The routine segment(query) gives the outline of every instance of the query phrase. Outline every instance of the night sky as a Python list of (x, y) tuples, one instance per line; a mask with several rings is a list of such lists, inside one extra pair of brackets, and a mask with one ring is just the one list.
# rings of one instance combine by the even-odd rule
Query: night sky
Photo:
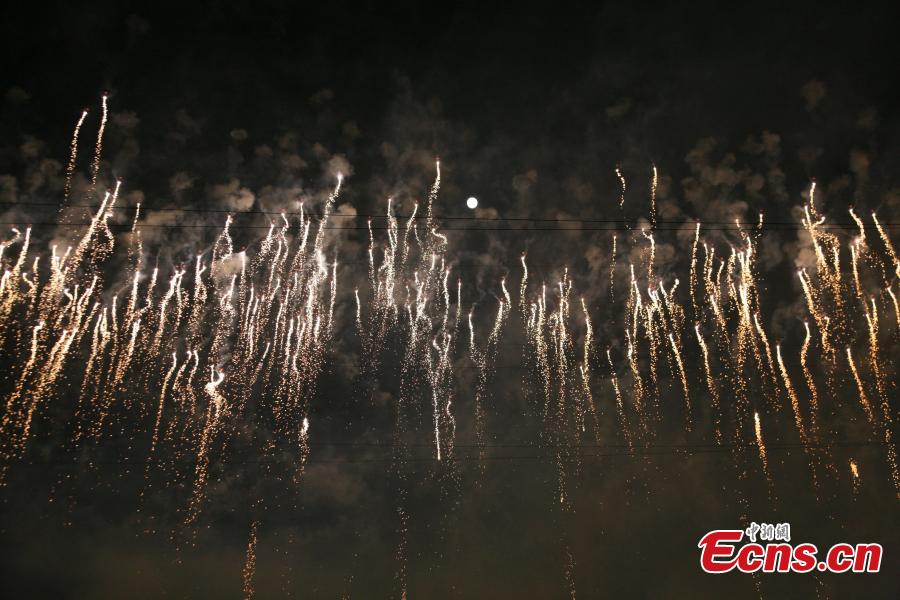
[[(900, 434), (896, 377), (900, 351), (898, 270), (871, 217), (874, 211), (894, 248), (900, 248), (900, 91), (897, 10), (886, 3), (670, 3), (656, 7), (625, 3), (499, 7), (375, 2), (260, 3), (9, 3), (0, 19), (0, 223), (3, 271), (13, 269), (23, 243), (10, 230), (33, 225), (25, 280), (48, 282), (51, 248), (77, 244), (107, 190), (122, 186), (107, 219), (116, 250), (86, 252), (80, 291), (95, 273), (103, 286), (87, 304), (124, 309), (138, 261), (142, 299), (149, 272), (158, 267), (157, 306), (174, 271), (185, 269), (185, 297), (195, 303), (195, 257), (208, 267), (199, 327), (164, 332), (153, 354), (144, 345), (120, 382), (81, 383), (91, 368), (93, 319), (49, 386), (40, 388), (39, 372), (53, 361), (53, 337), (42, 338), (34, 372), (26, 372), (37, 309), (0, 288), (0, 392), (5, 408), (0, 457), (0, 596), (7, 598), (242, 598), (252, 591), (257, 598), (897, 598), (900, 594), (898, 495), (885, 435)], [(285, 239), (298, 244), (301, 205), (315, 232), (340, 175), (343, 181), (323, 247), (325, 308), (337, 260), (333, 326), (299, 392), (281, 397), (278, 360), (269, 384), (239, 377), (243, 337), (215, 334), (222, 293), (237, 263), (221, 254), (220, 235), (230, 214), (232, 246), (268, 267), (263, 240), (285, 210), (292, 226)], [(707, 575), (700, 569), (697, 542), (710, 529), (742, 529), (750, 522), (791, 523), (793, 543), (879, 542), (885, 547), (881, 574)], [(368, 259), (370, 221), (377, 269), (389, 240), (388, 197), (403, 229), (416, 204), (421, 238), (439, 246), (449, 273), (449, 326), (438, 276), (426, 309), (431, 318), (421, 348), (412, 343), (405, 303), (423, 264), (397, 268), (398, 317), (379, 331)], [(714, 246), (714, 265), (752, 244), (759, 325), (741, 352), (734, 303), (727, 310), (729, 338), (721, 343), (705, 289), (696, 287), (703, 314), (692, 310), (689, 276), (697, 221), (701, 223), (698, 265)], [(644, 302), (679, 283), (670, 301), (686, 313), (665, 312), (679, 344), (692, 412), (686, 414), (679, 364), (664, 334), (655, 364), (643, 329), (635, 345), (645, 386), (640, 397), (629, 365), (631, 264)], [(548, 389), (528, 331), (529, 308), (546, 282), (548, 311), (559, 309), (558, 281), (572, 282), (567, 351), (568, 376), (551, 360)], [(815, 207), (840, 248), (837, 301), (821, 276), (813, 238), (801, 224), (815, 182)], [(201, 347), (193, 417), (169, 427), (179, 396), (168, 367)], [(225, 415), (205, 443), (208, 478), (194, 503), (202, 433), (217, 398), (205, 387), (221, 368)], [(717, 418), (693, 322), (711, 345), (713, 378), (728, 435), (719, 444), (714, 437)], [(860, 265), (863, 294), (855, 296), (849, 248), (859, 234), (849, 209), (865, 219), (867, 252)], [(805, 423), (820, 422), (812, 439), (798, 432), (791, 393), (772, 358), (778, 344)], [(597, 411), (585, 418), (581, 365), (587, 329), (582, 300), (593, 325), (586, 382)], [(72, 131), (87, 106), (70, 196), (63, 206)], [(110, 107), (96, 186), (90, 180), (103, 93)], [(38, 397), (26, 444), (16, 448), (16, 406)], [(442, 326), (454, 340), (438, 385), (422, 374), (440, 354)], [(796, 271), (806, 268), (829, 323), (812, 314)], [(433, 203), (435, 234), (427, 232), (424, 212), (440, 160), (441, 184)], [(812, 328), (810, 384), (800, 363), (806, 320)], [(869, 306), (878, 306), (877, 364), (868, 330)], [(759, 412), (769, 454), (762, 464), (752, 413)], [(440, 400), (441, 461), (436, 458), (434, 391)], [(488, 368), (470, 353), (469, 310), (478, 346)], [(819, 333), (824, 326), (838, 350), (831, 361)], [(247, 578), (250, 531), (256, 530), (255, 565)], [(260, 348), (286, 335), (263, 329)], [(287, 430), (272, 410), (288, 401)], [(624, 400), (627, 426), (618, 417), (615, 385)], [(362, 299), (363, 334), (357, 324), (355, 289)], [(520, 302), (523, 252), (530, 274)], [(857, 385), (845, 354), (851, 350), (859, 368)], [(640, 422), (641, 399), (651, 414), (646, 430)], [(100, 404), (109, 414), (93, 431)], [(653, 278), (646, 279), (652, 234)], [(859, 386), (876, 414), (867, 417)], [(61, 335), (59, 322), (40, 335)], [(747, 368), (729, 367), (743, 353)]]

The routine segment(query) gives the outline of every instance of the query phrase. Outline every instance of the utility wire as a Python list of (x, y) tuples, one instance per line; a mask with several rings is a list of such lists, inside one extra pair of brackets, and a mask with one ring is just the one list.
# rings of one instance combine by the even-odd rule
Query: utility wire
[[(536, 217), (493, 217), (432, 215), (432, 219), (441, 220), (487, 222), (506, 221), (545, 223), (557, 222), (564, 223), (600, 223), (624, 225), (630, 223), (639, 224), (639, 220), (618, 218), (614, 219), (563, 217), (544, 218)], [(324, 214), (306, 211), (269, 211), (257, 209), (242, 211), (224, 209), (185, 207), (168, 207), (154, 208), (140, 206), (142, 213), (181, 212), (203, 214), (224, 214), (239, 215), (304, 216), (308, 218), (322, 218)], [(101, 205), (83, 204), (73, 204), (63, 207), (56, 203), (44, 202), (0, 201), (0, 205), (13, 206), (64, 208), (84, 208), (98, 211)], [(362, 218), (387, 219), (389, 214), (343, 214), (334, 212), (329, 214), (329, 218)], [(759, 222), (743, 221), (701, 221), (701, 225), (719, 225), (757, 227)], [(816, 226), (819, 228), (836, 227), (858, 229), (857, 223), (849, 222), (838, 222)], [(690, 220), (665, 220), (657, 219), (654, 223), (683, 226), (690, 224)], [(783, 225), (798, 227), (797, 223), (792, 221), (767, 221), (763, 219), (763, 227), (774, 225)], [(108, 210), (138, 210), (137, 206), (116, 205)], [(389, 215), (397, 220), (408, 220), (412, 215), (406, 214)], [(883, 227), (900, 225), (900, 223), (884, 222)], [(875, 225), (865, 225), (864, 229), (875, 229)], [(425, 213), (420, 213), (418, 218), (423, 218)]]
[[(636, 231), (626, 223), (617, 225), (610, 223), (608, 227), (580, 227), (576, 228), (542, 227), (441, 227), (438, 232), (456, 231), (477, 232), (513, 232), (524, 233), (535, 232), (574, 233), (600, 231)], [(162, 224), (154, 224), (138, 223), (137, 229), (223, 229), (223, 224), (188, 224), (184, 223)], [(90, 222), (63, 223), (47, 222), (1, 221), (0, 225), (23, 227), (57, 227), (90, 226)], [(343, 226), (323, 226), (318, 229), (329, 230), (380, 231), (392, 230), (392, 227)], [(764, 224), (761, 230), (754, 226), (754, 230), (765, 233), (775, 231), (799, 231), (807, 229), (800, 225), (787, 226), (783, 225), (771, 226)], [(850, 231), (859, 229), (856, 225), (842, 224), (816, 226), (818, 230)], [(732, 226), (711, 226), (701, 227), (701, 231), (735, 231), (746, 232), (747, 229), (734, 225)], [(233, 223), (228, 227), (232, 230), (269, 230), (271, 225), (237, 225)], [(107, 227), (130, 230), (132, 226), (130, 223), (106, 223)], [(684, 231), (684, 226), (677, 227), (654, 227), (651, 231)], [(889, 229), (900, 227), (900, 223), (882, 223), (882, 228)], [(404, 225), (398, 223), (397, 230), (416, 229), (419, 227), (408, 228)], [(864, 226), (863, 230), (875, 230), (875, 226)], [(423, 235), (429, 233), (423, 228)]]

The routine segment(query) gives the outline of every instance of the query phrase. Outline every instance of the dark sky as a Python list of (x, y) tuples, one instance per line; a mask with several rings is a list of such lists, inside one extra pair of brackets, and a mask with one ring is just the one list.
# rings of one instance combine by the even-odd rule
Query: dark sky
[[(269, 222), (261, 211), (320, 211), (339, 171), (346, 177), (337, 205), (346, 226), (326, 247), (340, 262), (335, 332), (314, 387), (304, 392), (311, 437), (308, 464), (298, 484), (291, 453), (277, 453), (277, 429), (248, 414), (218, 436), (203, 513), (193, 526), (183, 524), (195, 460), (163, 444), (149, 468), (148, 447), (168, 352), (153, 357), (113, 395), (128, 407), (93, 445), (74, 445), (79, 402), (102, 395), (79, 392), (88, 343), (66, 366), (61, 383), (40, 406), (25, 456), (7, 462), (0, 497), (0, 596), (12, 598), (240, 598), (250, 522), (259, 521), (254, 587), (261, 598), (420, 598), (564, 598), (572, 585), (579, 598), (847, 597), (896, 598), (900, 593), (897, 497), (879, 427), (867, 425), (846, 361), (831, 368), (815, 345), (823, 440), (833, 441), (814, 490), (785, 389), (775, 393), (781, 409), (764, 404), (768, 378), (749, 377), (743, 401), (730, 376), (719, 374), (722, 403), (763, 410), (774, 491), (769, 490), (747, 422), (734, 449), (717, 447), (691, 315), (685, 325), (685, 365), (696, 408), (695, 427), (684, 433), (680, 383), (671, 357), (660, 358), (659, 418), (638, 457), (625, 452), (605, 350), (610, 347), (627, 405), (634, 402), (623, 331), (629, 261), (643, 274), (652, 166), (659, 170), (656, 274), (668, 289), (680, 277), (679, 302), (690, 307), (687, 286), (694, 221), (709, 223), (702, 237), (722, 257), (744, 242), (727, 224), (764, 218), (774, 226), (756, 235), (761, 318), (773, 344), (780, 343), (804, 408), (810, 403), (798, 357), (808, 311), (795, 269), (816, 267), (809, 236), (797, 230), (812, 179), (818, 183), (817, 206), (829, 222), (852, 224), (847, 208), (887, 223), (895, 248), (900, 211), (900, 133), (897, 10), (886, 3), (598, 3), (494, 6), (368, 2), (258, 3), (7, 3), (0, 20), (0, 222), (35, 226), (33, 255), (47, 256), (52, 242), (73, 237), (73, 226), (54, 225), (73, 127), (84, 107), (91, 109), (82, 136), (72, 202), (94, 206), (102, 199), (89, 189), (90, 160), (102, 93), (108, 91), (110, 112), (99, 179), (105, 187), (122, 178), (121, 207), (144, 207), (144, 268), (160, 267), (160, 282), (203, 252), (208, 259), (228, 212), (234, 213), (234, 248), (256, 253)], [(388, 196), (403, 216), (427, 196), (439, 156), (443, 183), (434, 209), (448, 237), (447, 259), (463, 286), (463, 313), (473, 306), (480, 345), (488, 341), (504, 278), (517, 298), (523, 251), (529, 254), (532, 300), (542, 279), (553, 287), (567, 266), (573, 282), (573, 360), (579, 360), (585, 331), (577, 298), (584, 297), (596, 326), (591, 386), (599, 409), (598, 439), (589, 440), (546, 417), (537, 372), (525, 351), (522, 308), (516, 306), (504, 325), (483, 396), (487, 459), (477, 461), (476, 364), (469, 358), (465, 323), (451, 363), (458, 461), (432, 461), (433, 426), (428, 382), (404, 379), (404, 325), (385, 334), (375, 370), (355, 326), (353, 288), (367, 289), (365, 215), (384, 215)], [(749, 521), (790, 522), (796, 542), (880, 542), (886, 547), (881, 575), (706, 576), (698, 566), (697, 540), (710, 529), (743, 527)], [(900, 336), (886, 288), (897, 285), (882, 244), (862, 277), (879, 304), (885, 391), (868, 362), (861, 367), (867, 394), (897, 420), (896, 368)], [(110, 216), (120, 244), (105, 267), (103, 301), (128, 292), (128, 229), (133, 209)], [(27, 354), (28, 329), (3, 324), (2, 357), (4, 398), (10, 398)], [(863, 309), (852, 300), (842, 307), (839, 337), (864, 362), (869, 351)], [(559, 509), (553, 441), (565, 438), (593, 456), (566, 459), (570, 509)], [(629, 225), (617, 234), (616, 300), (608, 301), (612, 232), (598, 224)], [(854, 231), (839, 230), (845, 293), (850, 294), (848, 247)], [(263, 406), (271, 389), (258, 384), (249, 391), (251, 406)], [(861, 487), (854, 493), (847, 466), (851, 457), (861, 465)], [(164, 342), (183, 354), (186, 341), (177, 335)], [(628, 183), (622, 212), (618, 166)], [(473, 214), (463, 204), (473, 194), (481, 203)]]

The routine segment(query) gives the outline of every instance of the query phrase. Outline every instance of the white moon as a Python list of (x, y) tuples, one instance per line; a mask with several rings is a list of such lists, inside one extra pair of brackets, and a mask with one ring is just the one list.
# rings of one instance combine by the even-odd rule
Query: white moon
[(478, 204), (478, 199), (473, 196), (474, 197), (469, 197), (466, 202), (466, 204), (469, 209), (473, 209), (477, 208)]

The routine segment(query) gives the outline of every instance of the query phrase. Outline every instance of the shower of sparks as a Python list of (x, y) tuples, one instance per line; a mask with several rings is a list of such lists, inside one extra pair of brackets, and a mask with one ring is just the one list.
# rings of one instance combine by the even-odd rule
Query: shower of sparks
[(851, 476), (851, 483), (852, 489), (854, 496), (859, 495), (860, 485), (860, 475), (858, 465), (854, 458), (849, 458), (849, 468)]
[(867, 395), (864, 384), (861, 379), (852, 355), (851, 349), (847, 346), (846, 355), (848, 364), (857, 388), (859, 401), (860, 405), (864, 411), (869, 423), (875, 426), (876, 422), (875, 414)]
[[(0, 349), (9, 366), (0, 407), (0, 483), (6, 484), (8, 471), (29, 458), (72, 389), (71, 448), (85, 451), (120, 436), (141, 466), (146, 492), (163, 487), (178, 495), (180, 521), (196, 532), (213, 495), (210, 489), (235, 467), (226, 460), (244, 430), (256, 428), (272, 434), (255, 448), (266, 465), (290, 463), (282, 480), (301, 485), (317, 429), (313, 410), (320, 378), (344, 329), (355, 330), (360, 356), (360, 379), (374, 398), (375, 381), (393, 353), (398, 360), (399, 387), (391, 405), (394, 428), (390, 471), (397, 498), (396, 595), (406, 598), (409, 588), (411, 459), (415, 435), (426, 435), (429, 457), (445, 498), (459, 499), (463, 472), (458, 459), (477, 459), (479, 477), (486, 477), (491, 420), (500, 402), (491, 393), (501, 356), (522, 360), (525, 397), (534, 402), (538, 446), (552, 459), (553, 472), (549, 511), (564, 525), (576, 514), (584, 446), (623, 443), (629, 454), (677, 431), (678, 441), (703, 437), (732, 448), (736, 480), (746, 478), (756, 450), (771, 496), (780, 462), (769, 460), (759, 412), (765, 414), (773, 453), (782, 435), (798, 436), (813, 472), (825, 460), (835, 473), (845, 459), (828, 451), (828, 416), (851, 380), (868, 429), (879, 436), (895, 491), (900, 494), (891, 400), (896, 393), (890, 350), (900, 330), (900, 309), (893, 289), (900, 266), (886, 227), (872, 214), (876, 238), (851, 209), (859, 234), (844, 247), (817, 210), (813, 183), (799, 223), (809, 237), (816, 264), (797, 270), (805, 338), (773, 344), (783, 335), (769, 316), (777, 306), (758, 277), (759, 241), (754, 228), (737, 223), (730, 247), (703, 237), (699, 220), (684, 256), (691, 256), (687, 284), (680, 287), (681, 263), (664, 261), (665, 228), (656, 230), (657, 168), (652, 166), (651, 227), (613, 234), (607, 274), (608, 296), (585, 285), (565, 263), (546, 273), (521, 254), (521, 273), (470, 286), (458, 274), (454, 239), (439, 228), (441, 172), (439, 160), (425, 199), (400, 220), (393, 198), (387, 198), (383, 228), (365, 227), (366, 275), (344, 289), (341, 236), (330, 226), (344, 181), (339, 175), (317, 215), (306, 207), (268, 222), (265, 236), (235, 252), (235, 215), (225, 216), (215, 241), (180, 264), (160, 266), (144, 240), (140, 206), (125, 223), (129, 230), (117, 236), (111, 214), (119, 210), (121, 180), (100, 194), (102, 140), (108, 117), (105, 94), (90, 175), (99, 206), (84, 224), (66, 224), (71, 246), (52, 245), (47, 256), (34, 252), (31, 227), (14, 228), (0, 243)], [(570, 529), (562, 525), (558, 537), (568, 591), (576, 597), (577, 563)], [(245, 598), (253, 597), (258, 520), (252, 519), (243, 574)], [(69, 197), (85, 110), (74, 129), (65, 192)], [(684, 421), (673, 428), (666, 399), (680, 394)], [(514, 327), (525, 336), (521, 352), (500, 352), (519, 335), (507, 335)], [(466, 456), (456, 440), (471, 433), (478, 455)], [(460, 386), (460, 363), (473, 370), (473, 386)], [(857, 462), (849, 459), (854, 495), (860, 489)], [(624, 208), (626, 180), (617, 166), (620, 208)], [(472, 430), (456, 422), (472, 406)]]
[[(100, 169), (100, 164), (102, 153), (102, 147), (103, 137), (108, 118), (108, 95), (103, 93), (101, 105), (102, 109), (100, 125), (95, 147), (95, 151), (91, 169), (91, 180), (92, 186), (96, 184)], [(74, 163), (74, 151), (72, 159)]]
[(818, 399), (818, 394), (816, 384), (808, 363), (809, 348), (811, 340), (811, 335), (808, 322), (804, 321), (805, 333), (806, 333), (801, 351), (800, 358), (803, 374), (809, 389), (810, 416), (811, 428), (814, 435), (818, 436), (818, 414), (819, 410)]
[(754, 412), (754, 427), (756, 443), (764, 473), (769, 484), (770, 491), (774, 486), (771, 473), (769, 467), (767, 451), (763, 436), (760, 418), (758, 412)]
[(616, 175), (619, 180), (620, 186), (619, 206), (622, 210), (624, 207), (626, 188), (626, 180), (619, 166), (615, 168)]
[(777, 360), (784, 387), (790, 399), (793, 414), (797, 431), (805, 452), (810, 456), (810, 468), (812, 473), (814, 485), (817, 483), (814, 465), (814, 458), (811, 456), (813, 443), (808, 432), (801, 409), (799, 397), (794, 388), (783, 360), (780, 345), (776, 345), (776, 350)]
[(900, 260), (889, 237), (881, 224), (878, 220), (876, 214), (873, 212), (871, 216), (881, 239), (892, 260), (894, 271), (896, 276), (900, 277)]
[(64, 200), (68, 200), (71, 190), (71, 185), (76, 166), (78, 142), (79, 134), (84, 121), (89, 111), (86, 108), (82, 113), (78, 121), (74, 130), (72, 140), (70, 144), (70, 156), (66, 171), (66, 178), (64, 190)]
[(254, 583), (253, 584), (256, 566), (256, 549), (257, 541), (258, 521), (253, 521), (250, 527), (245, 562), (242, 574), (243, 584), (243, 592), (245, 600), (252, 600), (255, 594)]
[(709, 363), (709, 350), (700, 331), (700, 326), (696, 323), (695, 328), (696, 337), (700, 346), (704, 373), (711, 399), (710, 408), (713, 415), (714, 423), (714, 435), (717, 444), (722, 444), (721, 419), (720, 397), (717, 384)]
[(692, 246), (689, 282), (689, 292), (693, 317), (696, 319), (699, 313), (699, 308), (697, 303), (695, 291), (698, 283), (697, 272), (697, 249), (700, 238), (700, 232), (701, 224), (697, 221), (694, 241)]
[(614, 232), (612, 240), (612, 245), (610, 258), (609, 275), (609, 292), (610, 304), (615, 302), (614, 284), (616, 263), (617, 245), (617, 236)]

